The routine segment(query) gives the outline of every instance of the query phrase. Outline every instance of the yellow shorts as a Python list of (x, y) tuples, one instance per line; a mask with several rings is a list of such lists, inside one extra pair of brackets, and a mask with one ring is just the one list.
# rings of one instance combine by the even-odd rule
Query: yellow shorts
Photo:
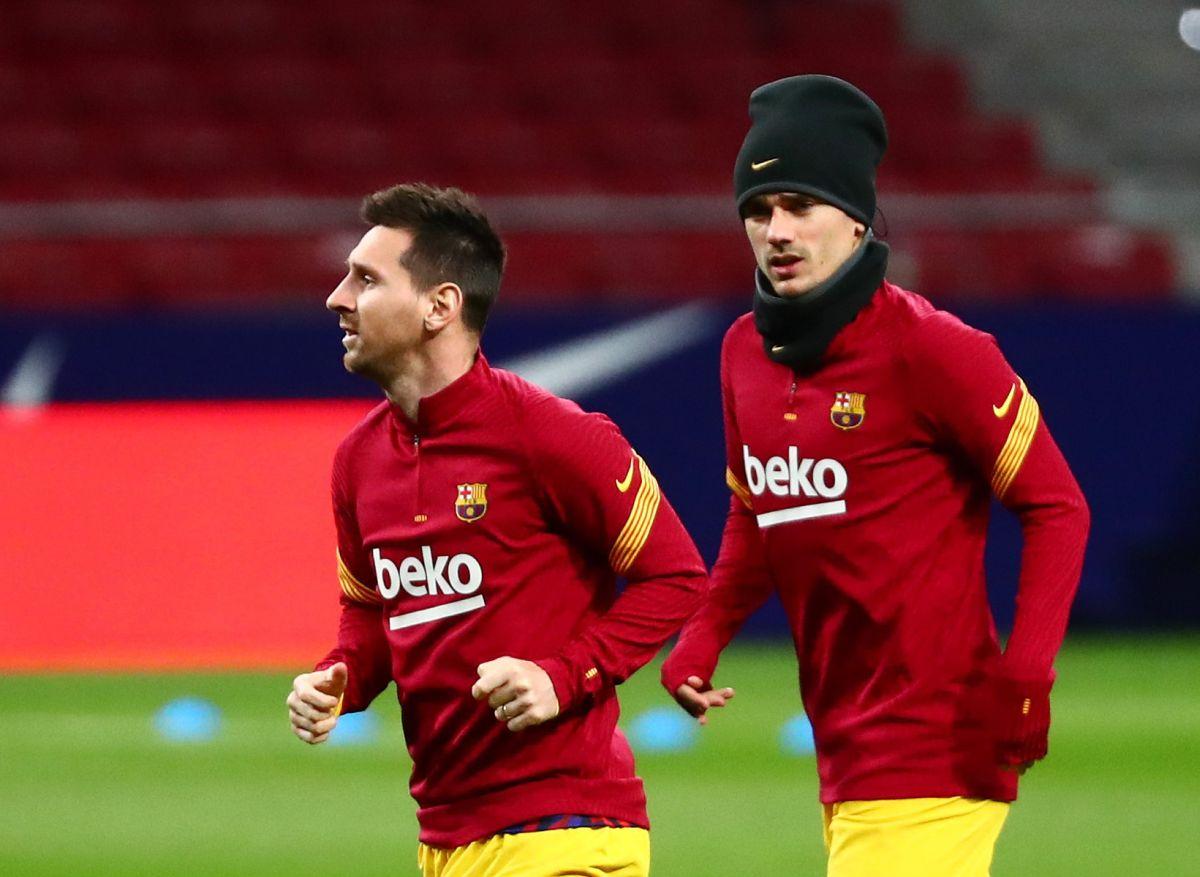
[(825, 844), (829, 854), (827, 877), (988, 877), (995, 845), (1009, 810), (1009, 804), (989, 800), (954, 797), (851, 801), (824, 805)]
[(641, 828), (605, 828), (560, 829), (495, 836), (460, 847), (447, 849), (418, 844), (418, 863), (423, 877), (648, 877), (650, 855), (649, 832)]

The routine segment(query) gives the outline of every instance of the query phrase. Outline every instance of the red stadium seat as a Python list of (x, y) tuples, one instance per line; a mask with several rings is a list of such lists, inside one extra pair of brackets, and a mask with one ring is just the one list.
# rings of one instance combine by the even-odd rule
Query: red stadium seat
[[(890, 194), (1080, 192), (1097, 184), (1088, 179), (1045, 169), (1029, 122), (985, 117), (972, 105), (962, 67), (952, 59), (917, 51), (905, 44), (899, 4), (888, 0), (742, 2), (738, 0), (618, 0), (600, 5), (518, 0), (501, 4), (438, 3), (433, 0), (363, 0), (344, 10), (284, 0), (215, 0), (165, 5), (146, 0), (12, 0), (4, 5), (0, 41), (0, 201), (357, 196), (404, 179), (456, 185), (487, 196), (547, 194), (728, 195), (733, 160), (748, 124), (745, 99), (752, 88), (782, 76), (817, 72), (845, 77), (870, 92), (888, 116), (891, 146), (878, 178), (885, 215)], [(1172, 252), (1159, 238), (1102, 226), (1078, 230), (1054, 246), (1041, 227), (1019, 219), (1002, 232), (921, 226), (900, 242), (913, 270), (930, 289), (972, 294), (1048, 287), (1066, 295), (1118, 288), (1149, 294), (1172, 285)], [(309, 286), (316, 243), (308, 234), (269, 238), (101, 240), (96, 272), (83, 272), (80, 242), (0, 243), (13, 260), (0, 269), (0, 297), (26, 293), (22, 272), (47, 253), (62, 251), (63, 275), (93, 280), (98, 301), (133, 295), (187, 300), (214, 296), (219, 288), (269, 299), (287, 282)], [(734, 223), (730, 236), (681, 232), (518, 234), (511, 287), (552, 292), (565, 288), (630, 289), (688, 281), (696, 290), (745, 289), (745, 252)], [(269, 289), (247, 267), (252, 258), (273, 263)], [(714, 267), (693, 278), (698, 247)]]
[(31, 122), (5, 121), (0, 124), (0, 177), (16, 179), (23, 173), (46, 171), (66, 171), (80, 166), (86, 162), (89, 156), (80, 139), (68, 127), (47, 122)]
[(1101, 224), (1075, 228), (1047, 227), (993, 231), (952, 229), (928, 230), (897, 243), (897, 249), (912, 255), (918, 268), (915, 286), (936, 297), (989, 297), (1042, 296), (1091, 298), (1121, 296), (1143, 298), (1168, 295), (1174, 281), (1171, 253), (1155, 236)]
[(166, 59), (154, 56), (97, 53), (81, 57), (55, 58), (39, 65), (38, 75), (53, 87), (52, 104), (63, 116), (94, 119), (133, 120), (159, 113), (165, 108), (179, 105), (194, 97), (186, 88), (177, 66)]
[(173, 47), (197, 54), (202, 57), (249, 55), (259, 54), (266, 49), (277, 51), (284, 49), (302, 50), (310, 47), (312, 32), (304, 26), (304, 18), (294, 13), (308, 4), (280, 2), (276, 0), (206, 0), (200, 3), (181, 3), (163, 7), (160, 22), (160, 29), (164, 37)]
[(80, 50), (104, 50), (116, 53), (134, 51), (143, 46), (152, 44), (156, 33), (156, 6), (137, 0), (26, 0), (7, 3), (15, 30), (20, 32), (23, 46), (36, 45), (43, 51), (55, 53), (74, 53)]
[(147, 176), (172, 175), (195, 180), (210, 174), (269, 168), (280, 160), (279, 142), (270, 128), (244, 125), (221, 124), (205, 120), (180, 120), (161, 122), (146, 122), (132, 127), (126, 136), (130, 161)]
[(303, 53), (269, 53), (255, 52), (233, 57), (200, 68), (222, 112), (257, 118), (297, 120), (311, 114), (324, 115), (342, 108), (351, 117), (366, 104), (363, 85), (354, 66), (347, 62), (326, 62)]
[(559, 295), (569, 290), (587, 289), (593, 295), (612, 296), (653, 293), (658, 295), (715, 296), (744, 294), (748, 298), (752, 281), (753, 263), (747, 244), (735, 228), (728, 234), (706, 232), (658, 234), (628, 232), (601, 236), (583, 233), (519, 233), (508, 236), (510, 258), (505, 283), (505, 295), (542, 297)]

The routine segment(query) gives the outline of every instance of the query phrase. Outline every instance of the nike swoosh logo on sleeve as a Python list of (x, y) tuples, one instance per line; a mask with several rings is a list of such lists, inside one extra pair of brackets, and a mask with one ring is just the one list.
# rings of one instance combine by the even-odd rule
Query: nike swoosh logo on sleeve
[(628, 471), (624, 479), (615, 481), (616, 486), (619, 492), (624, 493), (628, 491), (631, 485), (633, 476), (635, 458), (631, 458)]
[(1002, 419), (1006, 416), (1009, 410), (1015, 394), (1016, 384), (1013, 383), (1003, 403), (999, 406), (994, 405), (992, 406), (995, 417)]

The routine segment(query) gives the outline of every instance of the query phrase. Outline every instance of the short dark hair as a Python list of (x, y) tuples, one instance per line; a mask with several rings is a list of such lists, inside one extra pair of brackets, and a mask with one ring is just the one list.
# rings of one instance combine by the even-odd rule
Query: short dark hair
[(420, 289), (427, 289), (444, 282), (456, 283), (464, 293), (463, 322), (472, 331), (481, 333), (498, 294), (506, 259), (505, 247), (475, 198), (456, 188), (440, 188), (422, 183), (407, 183), (374, 192), (363, 199), (359, 214), (366, 223), (408, 231), (414, 239), (400, 262)]

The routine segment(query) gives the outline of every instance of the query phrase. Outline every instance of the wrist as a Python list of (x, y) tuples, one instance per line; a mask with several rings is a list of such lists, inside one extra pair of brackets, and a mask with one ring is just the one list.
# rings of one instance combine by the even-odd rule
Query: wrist
[(559, 706), (559, 713), (567, 711), (574, 703), (575, 695), (571, 677), (571, 668), (563, 658), (555, 656), (543, 659), (536, 659), (532, 662), (544, 671), (549, 679)]
[(677, 645), (668, 656), (662, 666), (660, 676), (661, 683), (670, 695), (674, 695), (681, 685), (687, 684), (687, 680), (693, 676), (699, 677), (705, 685), (711, 684), (711, 680), (716, 671), (717, 659), (706, 660), (681, 645)]

